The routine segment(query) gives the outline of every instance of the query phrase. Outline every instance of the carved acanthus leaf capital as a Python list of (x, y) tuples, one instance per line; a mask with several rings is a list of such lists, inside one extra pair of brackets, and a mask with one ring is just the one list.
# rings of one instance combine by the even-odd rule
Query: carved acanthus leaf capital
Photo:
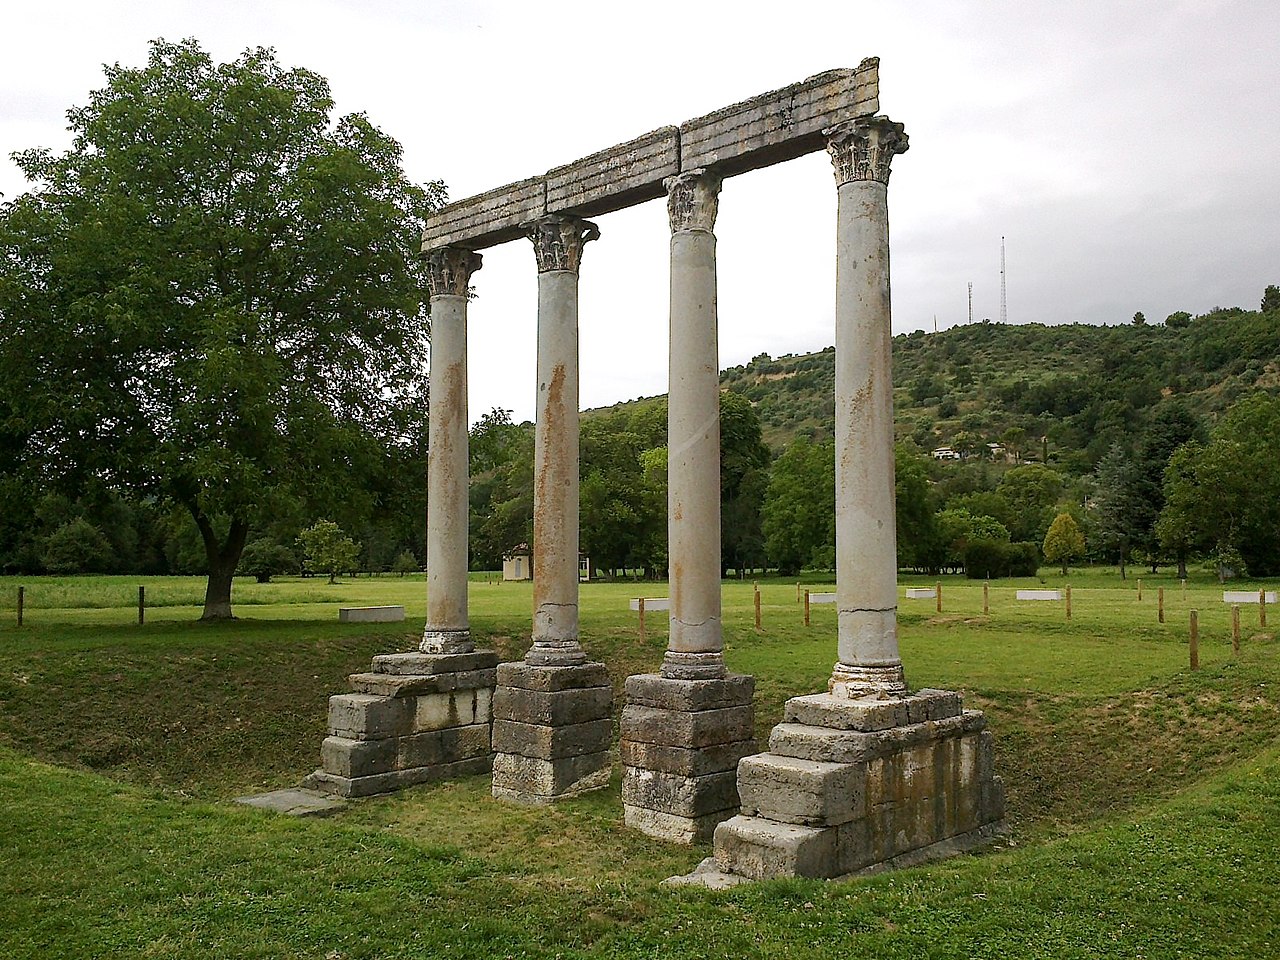
[(718, 210), (718, 196), (722, 182), (720, 176), (699, 168), (663, 180), (668, 194), (668, 213), (672, 233), (697, 230), (712, 232)]
[(450, 246), (433, 249), (424, 254), (427, 266), (427, 283), (430, 296), (467, 296), (469, 283), (472, 274), (481, 268), (482, 258), (479, 253), (459, 247)]
[(539, 273), (554, 271), (566, 271), (575, 273), (579, 271), (585, 244), (600, 237), (600, 232), (595, 223), (577, 217), (561, 215), (551, 215), (522, 225), (527, 237), (532, 241)]
[(833, 163), (837, 186), (854, 181), (874, 180), (887, 184), (893, 156), (908, 151), (908, 137), (904, 131), (904, 125), (890, 120), (885, 115), (858, 118), (823, 131), (828, 140), (827, 147)]

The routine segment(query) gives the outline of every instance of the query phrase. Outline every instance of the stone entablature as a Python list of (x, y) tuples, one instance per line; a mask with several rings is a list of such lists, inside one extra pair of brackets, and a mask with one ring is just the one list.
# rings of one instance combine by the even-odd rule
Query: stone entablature
[(585, 217), (596, 216), (665, 196), (665, 179), (704, 167), (725, 178), (825, 149), (824, 130), (854, 118), (873, 115), (878, 109), (878, 58), (868, 58), (855, 68), (835, 69), (674, 126), (662, 128), (535, 177), (449, 204), (431, 216), (424, 231), (423, 250), (452, 245), (478, 250), (520, 238), (524, 233), (521, 225), (553, 213)]

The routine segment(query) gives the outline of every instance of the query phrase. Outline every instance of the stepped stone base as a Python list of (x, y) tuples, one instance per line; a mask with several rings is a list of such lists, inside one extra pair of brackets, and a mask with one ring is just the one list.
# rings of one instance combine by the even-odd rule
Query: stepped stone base
[(784, 720), (772, 730), (769, 753), (744, 758), (737, 768), (741, 813), (717, 826), (714, 838), (714, 871), (755, 880), (782, 877), (831, 878), (913, 863), (973, 848), (998, 834), (1004, 815), (1003, 783), (994, 774), (992, 737), (980, 712), (963, 710), (958, 693), (924, 690), (901, 698), (851, 700), (824, 694), (792, 699), (785, 705)]
[(492, 767), (491, 717), (497, 660), (495, 653), (431, 654), (414, 652), (374, 657), (371, 671), (350, 676), (353, 692), (329, 698), (328, 735), (321, 746), (321, 768), (304, 781), (306, 787), (345, 797), (361, 797), (388, 792), (421, 783), (488, 771)]
[(547, 804), (606, 786), (610, 776), (609, 748), (612, 742), (612, 689), (604, 663), (560, 666), (516, 662), (499, 664), (493, 702), (493, 797), (527, 804)]
[(647, 835), (681, 843), (694, 843), (710, 839), (718, 824), (735, 814), (739, 806), (736, 771), (741, 759), (755, 753), (753, 704), (754, 678), (743, 675), (730, 675), (721, 679), (673, 679), (654, 674), (627, 677), (621, 728), (621, 756), (624, 767), (622, 790), (625, 823)]

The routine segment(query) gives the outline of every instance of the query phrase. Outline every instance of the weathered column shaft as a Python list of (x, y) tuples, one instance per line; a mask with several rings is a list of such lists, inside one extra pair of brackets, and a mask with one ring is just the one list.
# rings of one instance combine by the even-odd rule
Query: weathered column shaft
[(578, 317), (578, 272), (584, 244), (600, 235), (595, 225), (575, 217), (547, 217), (528, 226), (527, 233), (534, 245), (539, 271), (537, 364), (538, 376), (535, 446), (534, 533), (533, 553), (534, 601), (533, 647), (525, 658), (531, 664), (581, 664), (587, 660), (579, 642), (578, 600), (579, 586), (579, 432)]
[(838, 185), (837, 221), (835, 462), (838, 631), (838, 660), (832, 675), (832, 692), (850, 695), (874, 691), (901, 694), (906, 692), (896, 632), (897, 578), (889, 256), (886, 191), (891, 157), (908, 147), (901, 125), (877, 116), (859, 119), (827, 132)]
[(444, 248), (427, 253), (432, 325), (430, 368), (427, 545), (427, 620), (420, 647), (423, 652), (441, 654), (470, 652), (474, 647), (470, 637), (467, 601), (468, 545), (468, 439), (466, 339), (467, 287), (471, 274), (480, 268), (481, 255), (458, 248)]
[(671, 612), (669, 643), (661, 675), (673, 678), (724, 677), (721, 607), (719, 378), (714, 224), (721, 181), (713, 174), (695, 171), (667, 179), (669, 217), (672, 229), (670, 275), (670, 363), (668, 461), (668, 517)]

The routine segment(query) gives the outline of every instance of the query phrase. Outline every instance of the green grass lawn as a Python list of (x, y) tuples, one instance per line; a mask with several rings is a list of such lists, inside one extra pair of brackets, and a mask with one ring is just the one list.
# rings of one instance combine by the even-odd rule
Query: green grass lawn
[[(1143, 576), (1143, 600), (1112, 571), (1072, 571), (1073, 619), (1059, 603), (1016, 602), (1013, 591), (1041, 581), (994, 581), (984, 616), (981, 583), (943, 577), (943, 612), (929, 599), (900, 603), (901, 645), (910, 685), (955, 688), (990, 717), (1014, 831), (1007, 845), (985, 855), (850, 883), (772, 882), (717, 895), (660, 888), (660, 879), (690, 870), (710, 849), (663, 844), (623, 828), (618, 786), (547, 810), (498, 804), (481, 776), (356, 803), (329, 820), (301, 822), (231, 805), (235, 795), (295, 783), (316, 766), (328, 697), (376, 653), (412, 648), (426, 606), (422, 577), (235, 583), (236, 623), (198, 624), (204, 584), (197, 579), (28, 578), (24, 627), (14, 625), (17, 580), (0, 578), (0, 953), (0, 957), (800, 957), (1256, 957), (1280, 955), (1275, 905), (1280, 878), (1271, 853), (1280, 830), (1280, 610), (1260, 629), (1256, 605), (1244, 609), (1242, 653), (1231, 653), (1229, 612), (1216, 582)], [(764, 740), (786, 697), (822, 689), (835, 656), (835, 607), (815, 604), (806, 629), (794, 582), (761, 581), (763, 631), (754, 630), (752, 582), (725, 584), (725, 633), (730, 667), (756, 675), (759, 734)], [(666, 595), (665, 584), (592, 584), (582, 588), (583, 642), (616, 679), (658, 667), (666, 640), (665, 616), (650, 612), (642, 641), (628, 598)], [(471, 589), (473, 630), (506, 657), (520, 657), (527, 645), (533, 594), (528, 584), (495, 584), (477, 575)], [(404, 603), (405, 624), (339, 625), (338, 605)], [(1199, 610), (1201, 670), (1188, 670), (1188, 613)], [(147, 624), (135, 623), (138, 583), (148, 586)], [(1157, 588), (1165, 587), (1165, 624), (1157, 622)], [(1064, 578), (1043, 571), (1044, 586), (1061, 587)]]

